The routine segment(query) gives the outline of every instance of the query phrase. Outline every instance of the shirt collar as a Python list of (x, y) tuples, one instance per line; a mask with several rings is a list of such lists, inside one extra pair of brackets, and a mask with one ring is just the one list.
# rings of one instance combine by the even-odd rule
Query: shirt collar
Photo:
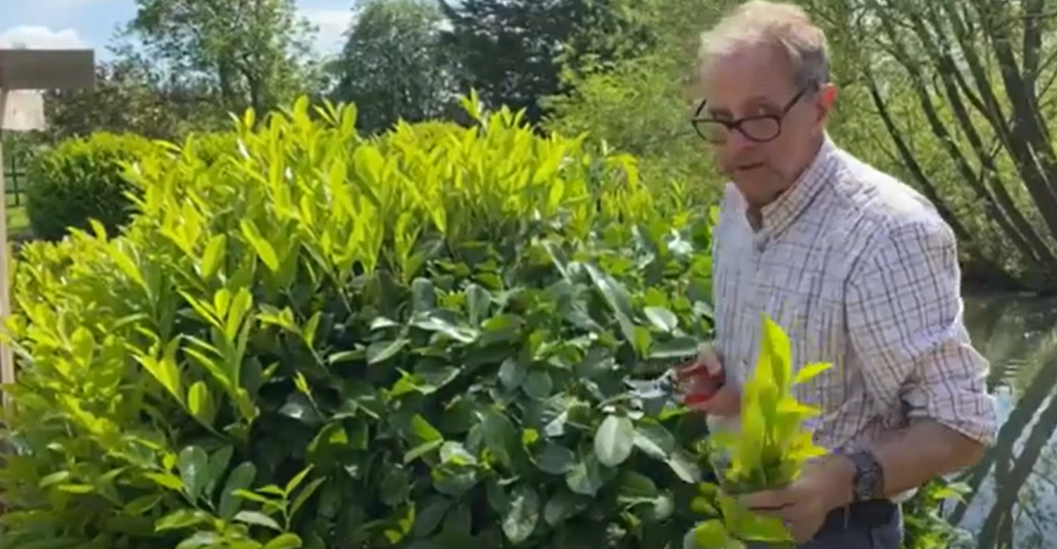
[(827, 135), (814, 159), (798, 178), (795, 183), (775, 200), (762, 208), (760, 212), (761, 226), (757, 232), (759, 236), (773, 236), (778, 234), (790, 225), (807, 207), (829, 179), (836, 164), (838, 149)]

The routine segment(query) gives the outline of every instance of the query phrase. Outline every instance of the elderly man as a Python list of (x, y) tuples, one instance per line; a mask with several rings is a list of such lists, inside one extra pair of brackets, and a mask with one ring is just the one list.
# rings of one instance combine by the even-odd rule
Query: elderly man
[(679, 373), (692, 380), (704, 370), (723, 371), (728, 382), (715, 397), (697, 406), (706, 414), (737, 424), (738, 388), (750, 373), (759, 344), (761, 313), (770, 314), (792, 339), (794, 366), (821, 360), (837, 365), (798, 394), (823, 410), (814, 439), (832, 453), (806, 469), (797, 482), (783, 489), (746, 495), (743, 504), (781, 517), (802, 548), (828, 549), (898, 548), (903, 534), (898, 502), (934, 477), (976, 464), (996, 432), (996, 412), (985, 386), (986, 362), (973, 348), (963, 324), (956, 237), (934, 208), (914, 190), (846, 153), (831, 141), (824, 128), (837, 93), (830, 80), (825, 37), (798, 6), (753, 0), (742, 5), (702, 36), (699, 79), (701, 100), (692, 122), (698, 133), (713, 149), (718, 167), (733, 181), (726, 188), (715, 239), (713, 280), (716, 310), (716, 353), (703, 352), (696, 365)]

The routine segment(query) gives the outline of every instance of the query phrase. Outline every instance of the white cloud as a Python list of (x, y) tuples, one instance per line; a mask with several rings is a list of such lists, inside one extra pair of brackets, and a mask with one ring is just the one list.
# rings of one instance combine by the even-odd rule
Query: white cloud
[(334, 9), (306, 8), (299, 11), (300, 15), (306, 19), (317, 28), (316, 46), (320, 51), (328, 53), (340, 50), (344, 43), (344, 34), (348, 29), (352, 19), (352, 11), (348, 9)]
[(0, 47), (8, 48), (22, 46), (34, 49), (75, 49), (88, 47), (86, 43), (81, 39), (76, 30), (70, 28), (54, 31), (47, 27), (41, 26), (21, 25), (9, 29), (0, 34)]

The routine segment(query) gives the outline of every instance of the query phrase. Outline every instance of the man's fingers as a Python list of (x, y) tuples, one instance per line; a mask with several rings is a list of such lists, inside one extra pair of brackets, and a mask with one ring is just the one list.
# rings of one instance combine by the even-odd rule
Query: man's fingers
[(714, 394), (709, 398), (691, 400), (692, 394), (687, 396), (684, 400), (685, 405), (693, 409), (707, 414), (728, 417), (737, 416), (740, 412), (741, 403), (740, 399), (740, 395), (737, 390), (733, 385), (728, 384), (723, 386)]
[(801, 544), (809, 542), (816, 534), (819, 528), (819, 523), (811, 520), (811, 517), (804, 514), (804, 507), (797, 505), (791, 504), (778, 511), (757, 511), (758, 513), (767, 515), (781, 520), (783, 525), (790, 533), (793, 537), (796, 543)]
[(804, 515), (805, 507), (796, 504), (794, 495), (789, 490), (772, 490), (759, 492), (742, 496), (739, 500), (744, 506), (756, 514), (781, 520), (783, 525), (787, 528), (797, 543), (805, 543), (812, 539), (818, 530), (817, 524), (812, 527), (812, 522), (809, 516)]
[(674, 370), (676, 377), (680, 380), (686, 380), (701, 375), (709, 374), (711, 370), (710, 366), (703, 362), (698, 361), (684, 366), (679, 366)]
[(699, 351), (694, 361), (675, 367), (676, 376), (682, 378), (693, 376), (707, 374), (715, 376), (722, 372), (722, 364), (721, 359), (716, 351), (709, 345), (705, 345)]
[(722, 371), (722, 359), (711, 345), (705, 345), (699, 352), (697, 359), (697, 363), (705, 366), (708, 373), (713, 376), (719, 375)]
[(786, 490), (767, 490), (744, 495), (739, 498), (740, 503), (747, 508), (757, 512), (772, 514), (776, 516), (781, 516), (781, 511), (786, 507), (794, 503)]

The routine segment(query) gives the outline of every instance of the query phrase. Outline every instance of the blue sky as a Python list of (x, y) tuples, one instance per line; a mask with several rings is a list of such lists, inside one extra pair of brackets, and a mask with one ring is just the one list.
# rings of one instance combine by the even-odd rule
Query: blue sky
[[(134, 15), (134, 0), (0, 0), (5, 5), (0, 11), (0, 48), (21, 42), (32, 48), (88, 47), (96, 49), (99, 60), (108, 58), (106, 47), (110, 42), (116, 28)], [(353, 0), (297, 0), (299, 12), (319, 29), (316, 41), (317, 49), (329, 53), (340, 47), (341, 35), (349, 24)]]

